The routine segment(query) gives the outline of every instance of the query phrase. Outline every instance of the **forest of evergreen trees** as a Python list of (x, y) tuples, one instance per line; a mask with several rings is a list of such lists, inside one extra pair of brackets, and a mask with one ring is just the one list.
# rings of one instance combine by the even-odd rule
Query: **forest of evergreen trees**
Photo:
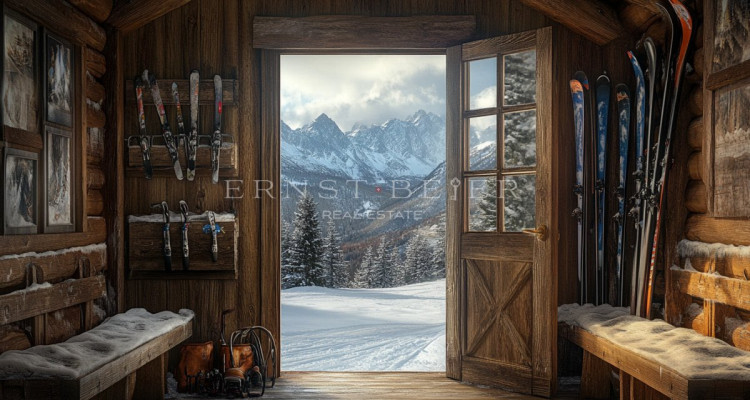
[(298, 201), (292, 224), (282, 223), (282, 290), (300, 286), (318, 286), (338, 288), (382, 288), (393, 287), (445, 278), (445, 265), (444, 238), (437, 240), (429, 240), (417, 230), (413, 232), (403, 251), (390, 239), (384, 234), (376, 245), (369, 246), (360, 261), (354, 265), (346, 260), (341, 248), (341, 236), (337, 229), (335, 220), (328, 219), (324, 232), (319, 219), (316, 202), (310, 194), (304, 193)]

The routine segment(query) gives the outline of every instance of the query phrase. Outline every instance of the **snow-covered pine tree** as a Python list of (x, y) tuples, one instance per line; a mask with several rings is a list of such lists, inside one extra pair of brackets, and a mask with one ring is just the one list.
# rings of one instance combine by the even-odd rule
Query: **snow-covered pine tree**
[(492, 231), (496, 230), (497, 210), (497, 181), (494, 179), (487, 179), (484, 186), (477, 204), (477, 212), (470, 220), (471, 230), (478, 231)]
[(432, 268), (430, 274), (430, 280), (441, 279), (445, 277), (445, 234), (443, 229), (438, 236), (438, 239), (433, 247), (432, 252)]
[(394, 250), (392, 244), (386, 240), (386, 236), (381, 236), (380, 242), (372, 260), (371, 271), (371, 277), (372, 287), (383, 288), (392, 287), (393, 276), (392, 276), (394, 268), (393, 269), (392, 257)]
[(292, 287), (301, 286), (300, 278), (301, 276), (295, 271), (296, 269), (291, 263), (290, 257), (291, 251), (291, 237), (292, 233), (288, 222), (282, 220), (281, 233), (281, 269), (282, 289), (287, 289)]
[(330, 219), (327, 224), (327, 233), (323, 241), (323, 252), (322, 265), (326, 272), (327, 278), (326, 287), (334, 287), (338, 288), (347, 286), (348, 278), (348, 269), (340, 245), (341, 239), (336, 227), (334, 220)]
[(291, 240), (289, 259), (291, 273), (290, 282), (294, 282), (296, 286), (324, 286), (327, 279), (325, 271), (322, 265), (322, 241), (315, 201), (309, 193), (305, 192), (298, 201), (293, 224), (294, 229)]
[(358, 269), (357, 269), (351, 286), (355, 288), (370, 288), (372, 283), (371, 281), (373, 261), (374, 260), (372, 245), (367, 250), (361, 261)]
[(422, 282), (428, 280), (432, 267), (432, 256), (426, 241), (422, 236), (418, 230), (408, 242), (406, 252), (406, 259), (404, 264), (405, 274), (405, 283), (410, 284)]

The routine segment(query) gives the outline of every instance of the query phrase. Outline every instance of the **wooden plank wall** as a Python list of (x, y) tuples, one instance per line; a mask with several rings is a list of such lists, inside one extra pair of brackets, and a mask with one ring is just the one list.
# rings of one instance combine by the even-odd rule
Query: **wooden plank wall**
[[(238, 179), (244, 179), (244, 198), (237, 200), (225, 199), (226, 184), (212, 185), (209, 179), (197, 177), (195, 182), (180, 182), (172, 177), (156, 177), (149, 182), (139, 176), (125, 176), (125, 215), (150, 213), (150, 203), (165, 200), (174, 208), (180, 199), (186, 200), (192, 211), (236, 211), (239, 221), (239, 241), (238, 280), (130, 280), (126, 282), (128, 307), (140, 306), (155, 311), (188, 307), (196, 311), (193, 340), (200, 341), (217, 338), (213, 330), (222, 307), (237, 309), (227, 320), (227, 329), (258, 323), (271, 324), (260, 316), (261, 307), (273, 305), (273, 299), (264, 299), (260, 271), (259, 234), (260, 201), (252, 198), (254, 181), (260, 177), (260, 53), (252, 49), (252, 23), (254, 15), (294, 17), (333, 14), (348, 14), (372, 16), (448, 15), (465, 14), (477, 16), (478, 38), (528, 30), (550, 25), (546, 18), (515, 0), (507, 1), (477, 0), (448, 2), (440, 0), (391, 0), (379, 2), (339, 0), (305, 2), (269, 0), (251, 2), (236, 0), (193, 0), (188, 4), (122, 37), (123, 58), (122, 67), (125, 79), (131, 79), (146, 67), (160, 78), (185, 78), (194, 67), (200, 69), (202, 79), (219, 72), (224, 79), (238, 79), (239, 105), (235, 108), (226, 107), (224, 121), (227, 132), (233, 132), (240, 149)], [(132, 134), (136, 128), (135, 110), (125, 109), (124, 136)], [(201, 125), (206, 130), (213, 119), (212, 109), (201, 109)], [(155, 133), (160, 132), (152, 110), (147, 110), (148, 130)], [(279, 327), (269, 326), (277, 333)]]
[[(70, 293), (65, 301), (56, 300), (64, 291), (57, 286), (37, 292), (38, 301), (26, 298), (18, 309), (19, 314), (12, 312), (5, 316), (7, 321), (15, 321), (19, 318), (34, 314), (31, 318), (0, 326), (0, 351), (24, 348), (30, 345), (55, 343), (63, 341), (98, 324), (104, 316), (99, 312), (92, 312), (93, 305), (89, 300), (83, 305), (75, 305), (75, 295), (81, 295), (87, 300), (101, 296), (101, 288), (111, 288), (112, 292), (97, 302), (109, 314), (117, 309), (116, 301), (107, 301), (116, 296), (117, 285), (104, 283), (104, 277), (89, 278), (86, 274), (115, 273), (109, 266), (105, 251), (73, 248), (106, 242), (106, 222), (103, 216), (103, 201), (102, 190), (106, 183), (102, 167), (104, 127), (106, 122), (102, 108), (106, 101), (106, 91), (101, 81), (106, 71), (106, 61), (102, 53), (106, 38), (105, 31), (99, 24), (111, 9), (111, 1), (106, 0), (85, 2), (49, 2), (45, 0), (4, 0), (5, 5), (18, 11), (71, 42), (77, 47), (75, 102), (77, 109), (75, 132), (75, 152), (80, 155), (76, 176), (77, 188), (75, 195), (78, 225), (75, 233), (0, 236), (0, 301), (7, 303), (16, 295), (8, 294), (31, 283), (47, 283), (58, 285), (71, 278), (77, 279), (66, 285), (82, 290)], [(60, 252), (56, 254), (16, 256), (26, 252), (43, 253), (50, 251)], [(100, 282), (99, 286), (85, 285), (86, 280), (81, 277)], [(31, 342), (18, 328), (30, 329)]]

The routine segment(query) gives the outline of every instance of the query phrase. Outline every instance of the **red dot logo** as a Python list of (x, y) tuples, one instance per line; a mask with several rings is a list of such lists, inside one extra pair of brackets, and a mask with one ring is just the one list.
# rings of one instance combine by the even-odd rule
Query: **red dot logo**
[(375, 190), (378, 194), (379, 193), (382, 191), (382, 188), (378, 186), (378, 187), (375, 188)]

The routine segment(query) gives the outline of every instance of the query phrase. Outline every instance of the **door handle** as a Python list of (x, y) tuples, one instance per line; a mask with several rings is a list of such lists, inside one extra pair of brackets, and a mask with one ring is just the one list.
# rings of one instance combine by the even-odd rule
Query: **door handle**
[(545, 225), (541, 225), (536, 229), (522, 229), (522, 232), (527, 234), (531, 234), (535, 235), (538, 240), (542, 241), (546, 241), (546, 240), (548, 236), (548, 227)]

